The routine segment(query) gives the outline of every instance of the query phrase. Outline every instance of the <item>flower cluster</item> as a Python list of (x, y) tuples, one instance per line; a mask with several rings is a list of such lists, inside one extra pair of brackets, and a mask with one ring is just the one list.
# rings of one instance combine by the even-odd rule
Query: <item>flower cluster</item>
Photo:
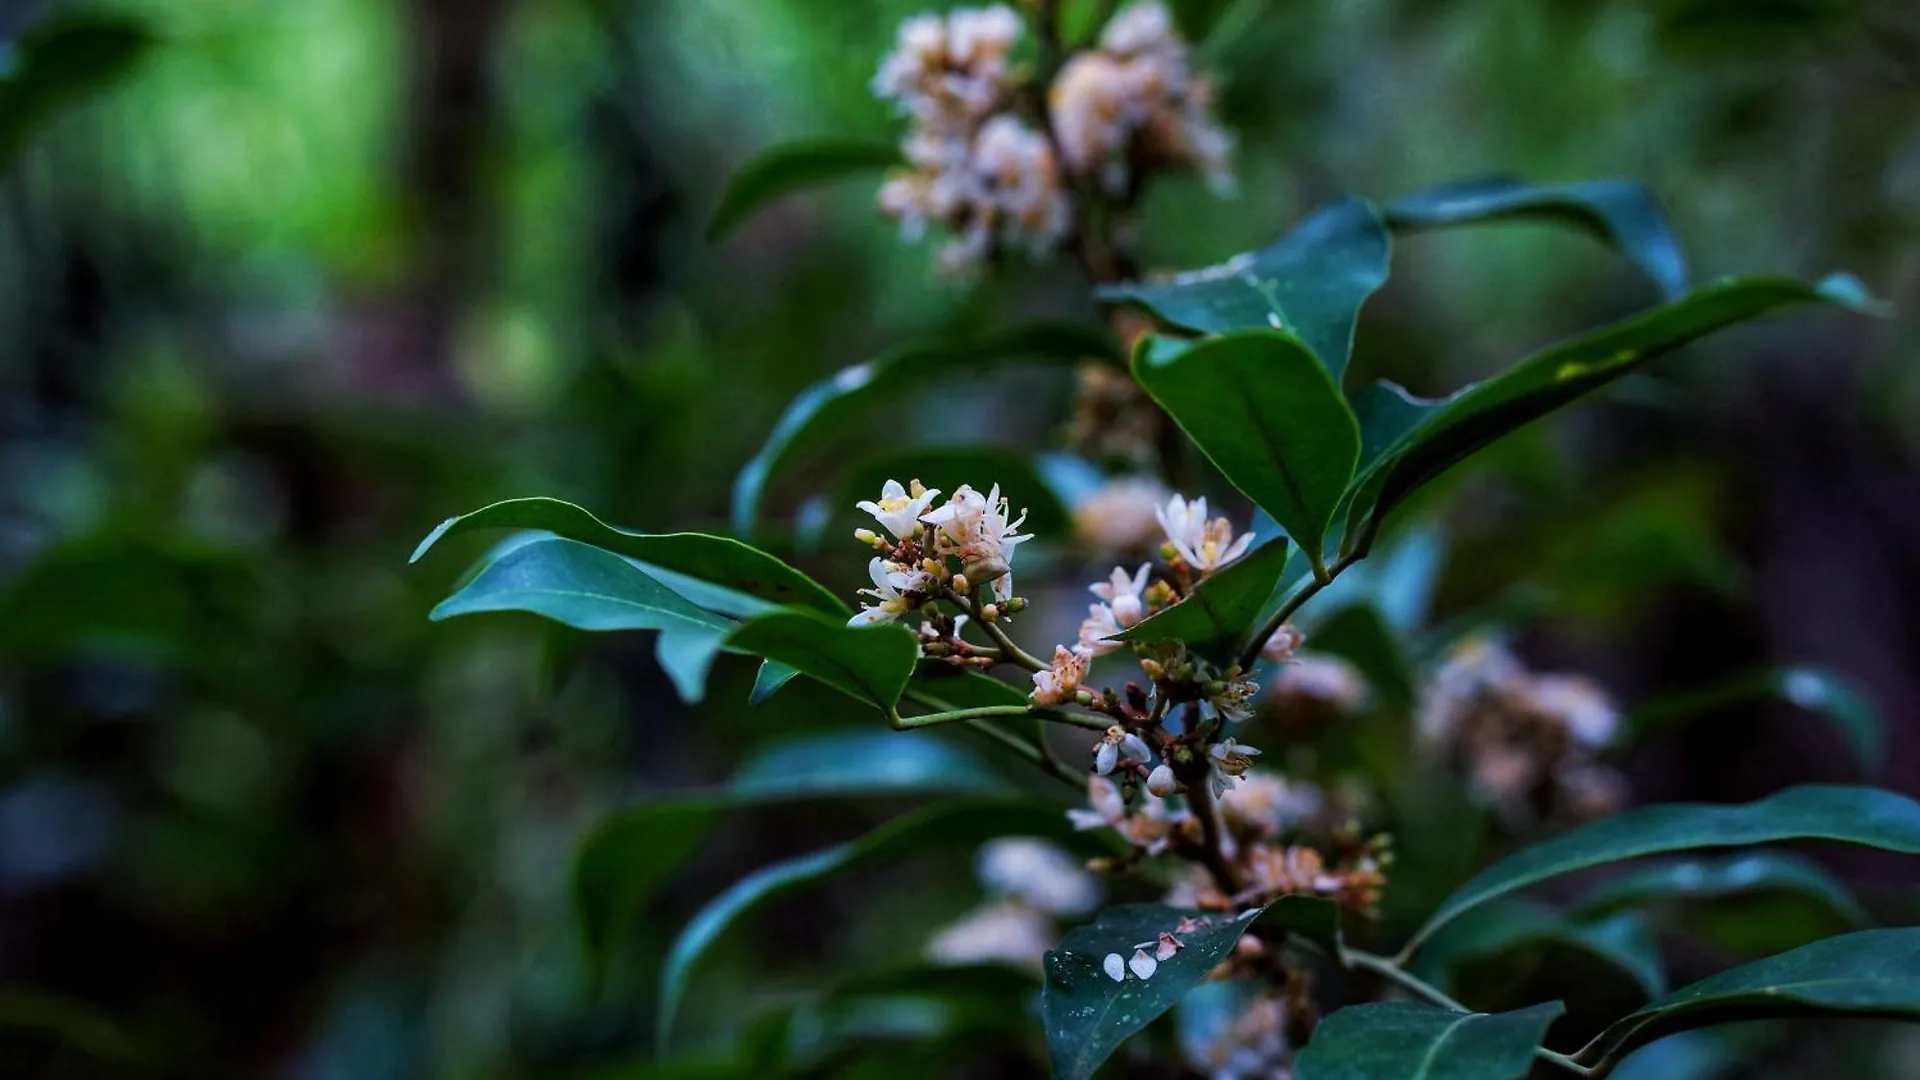
[[(907, 486), (889, 479), (879, 500), (856, 504), (885, 528), (886, 536), (864, 528), (855, 537), (880, 552), (870, 561), (869, 572), (874, 588), (861, 591), (867, 602), (849, 621), (854, 626), (896, 621), (936, 599), (968, 596), (974, 589), (986, 587), (992, 599), (980, 610), (991, 620), (1014, 598), (1011, 565), (1017, 547), (1032, 537), (1018, 532), (1026, 513), (1014, 514), (996, 484), (985, 496), (963, 483), (943, 505), (933, 507), (941, 491), (924, 487), (917, 479)], [(960, 623), (950, 621), (943, 636), (956, 639)]]
[(1081, 52), (1067, 61), (1049, 91), (1048, 106), (1067, 168), (1090, 179), (1109, 195), (1125, 195), (1146, 170), (1157, 167), (1198, 170), (1218, 190), (1230, 189), (1232, 138), (1211, 117), (1213, 91), (1209, 82), (1193, 72), (1187, 44), (1177, 34), (1166, 6), (1158, 0), (1144, 0), (1119, 13), (1103, 28), (1098, 49)]
[(1003, 837), (984, 844), (976, 856), (976, 873), (989, 896), (984, 903), (937, 933), (926, 946), (927, 957), (935, 963), (958, 966), (992, 963), (1038, 970), (1044, 955), (1058, 937), (1058, 921), (1086, 915), (1097, 907), (1104, 893), (1099, 880), (1081, 868), (1069, 854), (1047, 841), (1023, 837)]
[(908, 240), (918, 240), (932, 223), (951, 229), (957, 236), (940, 253), (942, 267), (955, 273), (975, 267), (1000, 250), (1017, 250), (1036, 258), (1049, 254), (1070, 228), (1072, 215), (1052, 141), (1010, 108), (1015, 92), (1009, 56), (1023, 29), (1018, 14), (1003, 5), (916, 16), (901, 26), (894, 51), (885, 57), (873, 82), (874, 94), (894, 104), (912, 125), (901, 146), (909, 167), (889, 178), (878, 195), (882, 211), (899, 220)]
[(1188, 51), (1161, 2), (1148, 0), (1119, 13), (1106, 25), (1097, 48), (1070, 57), (1042, 95), (1011, 61), (1023, 30), (1020, 16), (1005, 4), (917, 15), (904, 23), (871, 84), (875, 95), (893, 106), (911, 125), (900, 146), (908, 166), (889, 177), (878, 195), (879, 205), (913, 242), (935, 224), (955, 234), (939, 254), (942, 267), (952, 273), (972, 270), (1003, 251), (1038, 259), (1051, 253), (1072, 230), (1075, 218), (1070, 189), (1083, 180), (1111, 197), (1132, 197), (1135, 178), (1154, 167), (1199, 169), (1219, 188), (1227, 187), (1231, 138), (1210, 119), (1211, 86), (1192, 72)]
[(1582, 676), (1534, 674), (1508, 650), (1489, 641), (1475, 640), (1462, 644), (1422, 690), (1417, 713), (1422, 739), (1467, 774), (1472, 795), (1516, 827), (1547, 817), (1588, 820), (1617, 811), (1625, 800), (1624, 781), (1615, 769), (1598, 760), (1597, 754), (1611, 742), (1619, 726), (1618, 708), (1600, 687)]

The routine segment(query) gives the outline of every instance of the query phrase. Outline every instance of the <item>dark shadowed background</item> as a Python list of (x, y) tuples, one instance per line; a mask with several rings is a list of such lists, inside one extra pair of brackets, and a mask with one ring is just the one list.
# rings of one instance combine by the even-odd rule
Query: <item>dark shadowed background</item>
[[(750, 711), (751, 664), (723, 660), (705, 706), (681, 706), (643, 641), (578, 636), (522, 616), (426, 621), (478, 542), (407, 565), (412, 546), (440, 519), (510, 495), (556, 494), (631, 527), (725, 529), (731, 480), (798, 389), (904, 339), (987, 328), (1017, 312), (1087, 315), (1084, 286), (1066, 264), (970, 286), (944, 281), (875, 214), (865, 180), (786, 200), (715, 247), (701, 236), (726, 174), (759, 147), (792, 134), (892, 132), (865, 85), (911, 3), (858, 0), (141, 0), (0, 9), (0, 465), (0, 1073), (7, 1076), (562, 1077), (637, 1055), (651, 1029), (650, 978), (664, 942), (698, 904), (762, 861), (848, 836), (873, 810), (737, 816), (643, 915), (630, 969), (598, 992), (585, 980), (565, 888), (571, 844), (589, 820), (637, 792), (723, 778), (745, 748), (799, 727), (871, 723), (825, 690), (801, 685)], [(1886, 786), (1920, 791), (1920, 165), (1920, 9), (1904, 0), (1274, 0), (1202, 61), (1223, 79), (1222, 117), (1240, 138), (1237, 197), (1215, 201), (1196, 180), (1155, 189), (1142, 243), (1153, 266), (1195, 266), (1261, 243), (1339, 191), (1383, 198), (1458, 176), (1633, 177), (1660, 193), (1703, 279), (1731, 272), (1853, 270), (1901, 313), (1884, 321), (1801, 314), (1715, 338), (1543, 430), (1500, 443), (1438, 496), (1452, 541), (1439, 614), (1487, 601), (1522, 575), (1561, 599), (1518, 640), (1537, 665), (1591, 673), (1628, 704), (1772, 663), (1823, 663), (1859, 679), (1890, 724)], [(1407, 239), (1393, 283), (1366, 308), (1355, 365), (1440, 393), (1553, 339), (1648, 303), (1650, 288), (1598, 245), (1542, 227)], [(908, 950), (970, 901), (965, 867), (916, 865), (781, 904), (724, 941), (683, 1021), (691, 1036), (727, 1030), (729, 1005), (835, 959)], [(1842, 741), (1802, 712), (1748, 706), (1714, 714), (1628, 757), (1636, 800), (1745, 799), (1796, 781), (1857, 778)], [(937, 422), (1017, 447), (1055, 440), (1071, 384), (1049, 373), (1000, 378)], [(834, 491), (838, 458), (818, 455), (786, 473), (770, 500), (775, 549), (851, 590), (865, 559), (834, 539), (816, 552), (779, 535), (811, 496)], [(1839, 861), (1884, 916), (1915, 915), (1903, 863), (1850, 854)], [(93, 35), (49, 56), (49, 26)], [(876, 446), (895, 436), (899, 414), (855, 435)]]

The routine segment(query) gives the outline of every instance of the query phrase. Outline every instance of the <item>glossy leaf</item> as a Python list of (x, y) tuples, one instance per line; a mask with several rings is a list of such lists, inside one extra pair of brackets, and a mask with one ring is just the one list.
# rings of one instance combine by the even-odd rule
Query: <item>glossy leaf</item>
[(1353, 474), (1360, 447), (1360, 432), (1335, 383), (1296, 337), (1280, 331), (1258, 330), (1189, 342), (1153, 337), (1144, 338), (1134, 360), (1135, 377), (1233, 485), (1276, 519), (1299, 548), (1314, 556), (1322, 551), (1327, 526)]
[(1689, 691), (1639, 707), (1629, 716), (1629, 726), (1639, 736), (1682, 723), (1702, 714), (1773, 698), (1784, 701), (1828, 720), (1848, 746), (1865, 777), (1872, 779), (1880, 775), (1885, 761), (1886, 736), (1884, 720), (1875, 704), (1848, 676), (1830, 669), (1809, 664), (1746, 673), (1702, 689)]
[(1590, 918), (1636, 906), (1667, 901), (1707, 899), (1759, 892), (1788, 892), (1815, 900), (1849, 923), (1861, 926), (1868, 918), (1848, 889), (1813, 860), (1789, 853), (1763, 850), (1720, 857), (1708, 857), (1643, 864), (1632, 867), (1585, 893), (1574, 907), (1582, 916)]
[(790, 403), (759, 453), (744, 467), (733, 485), (732, 512), (735, 528), (743, 534), (751, 532), (766, 489), (778, 467), (820, 432), (843, 427), (860, 406), (883, 396), (898, 395), (922, 383), (960, 371), (977, 372), (985, 366), (1024, 359), (1069, 362), (1090, 358), (1115, 359), (1113, 342), (1100, 330), (1072, 323), (1031, 323), (1010, 327), (972, 344), (925, 343), (897, 349), (869, 362), (848, 367), (806, 389)]
[(762, 151), (732, 174), (708, 223), (705, 236), (710, 243), (719, 240), (768, 203), (788, 194), (850, 177), (880, 172), (903, 163), (899, 148), (891, 141), (842, 137), (819, 137), (790, 141)]
[(898, 701), (918, 659), (918, 646), (912, 633), (897, 625), (854, 627), (805, 609), (787, 609), (758, 616), (739, 625), (725, 638), (727, 647), (791, 666), (802, 673), (883, 710), (891, 709)]
[(1910, 854), (1920, 854), (1920, 804), (1892, 792), (1857, 786), (1811, 785), (1792, 788), (1765, 799), (1742, 805), (1676, 804), (1645, 807), (1593, 823), (1519, 851), (1477, 875), (1452, 894), (1431, 917), (1404, 952), (1410, 954), (1449, 921), (1485, 902), (1559, 875), (1641, 856), (1688, 850), (1739, 846), (1807, 839), (1822, 839), (1868, 846)]
[(1524, 1080), (1532, 1068), (1535, 1052), (1549, 1027), (1564, 1010), (1559, 1001), (1499, 1014), (1463, 1013), (1423, 1004), (1387, 1002), (1358, 1005), (1337, 1011), (1323, 1019), (1295, 1063), (1298, 1080)]
[(88, 15), (42, 20), (7, 46), (12, 59), (0, 81), (0, 165), (8, 164), (42, 127), (76, 104), (110, 88), (128, 75), (157, 42), (145, 24), (118, 16)]
[(433, 609), (430, 618), (437, 620), (474, 613), (516, 611), (536, 614), (579, 629), (592, 631), (647, 630), (724, 633), (733, 623), (696, 606), (619, 556), (591, 545), (550, 537), (516, 547), (483, 568), (472, 580)]
[(1813, 1015), (1920, 1019), (1920, 928), (1863, 930), (1830, 938), (1716, 974), (1646, 1006), (1612, 1025), (1576, 1056), (1585, 1063), (1615, 1060), (1635, 1047), (1670, 1033), (1735, 1021)]
[(1526, 898), (1509, 897), (1484, 906), (1446, 927), (1421, 953), (1413, 970), (1444, 990), (1452, 985), (1451, 975), (1467, 964), (1516, 951), (1558, 946), (1583, 951), (1615, 967), (1634, 982), (1650, 1000), (1667, 992), (1668, 985), (1657, 939), (1645, 918), (1630, 910), (1584, 920)]
[(764, 660), (756, 672), (755, 681), (750, 693), (750, 703), (756, 705), (764, 703), (800, 673), (796, 668), (770, 660)]
[(1277, 538), (1260, 546), (1197, 583), (1190, 595), (1116, 635), (1116, 640), (1139, 643), (1173, 640), (1185, 641), (1194, 652), (1217, 663), (1230, 664), (1247, 648), (1260, 616), (1279, 583), (1290, 553), (1285, 538)]
[(1685, 255), (1659, 204), (1643, 184), (1620, 179), (1551, 184), (1530, 184), (1503, 176), (1446, 183), (1393, 201), (1383, 208), (1383, 217), (1394, 232), (1410, 232), (1482, 222), (1531, 219), (1574, 225), (1616, 248), (1646, 274), (1667, 298), (1683, 295), (1690, 285)]
[(611, 959), (630, 925), (666, 878), (698, 850), (712, 824), (727, 810), (826, 798), (883, 798), (935, 793), (991, 793), (1009, 790), (1000, 772), (973, 755), (938, 738), (888, 731), (845, 732), (778, 742), (748, 757), (728, 784), (718, 788), (672, 793), (608, 814), (593, 825), (578, 844), (571, 867), (572, 897), (586, 955), (598, 967)]
[(768, 865), (732, 885), (698, 911), (672, 943), (662, 972), (658, 997), (656, 1043), (659, 1053), (666, 1053), (678, 1008), (696, 964), (720, 934), (746, 913), (772, 899), (843, 872), (935, 850), (972, 846), (997, 836), (1019, 834), (1068, 840), (1073, 836), (1057, 806), (1048, 803), (997, 799), (955, 801), (934, 806), (896, 819), (858, 839)]
[(1347, 529), (1351, 535), (1370, 514), (1376, 527), (1380, 519), (1413, 491), (1479, 449), (1686, 344), (1720, 329), (1799, 303), (1826, 302), (1857, 311), (1875, 310), (1875, 304), (1856, 279), (1837, 274), (1815, 285), (1782, 276), (1732, 279), (1699, 289), (1681, 299), (1539, 352), (1505, 371), (1433, 404), (1424, 417), (1355, 479)]
[[(798, 570), (771, 555), (731, 538), (694, 533), (649, 534), (612, 527), (581, 507), (557, 499), (536, 497), (507, 500), (444, 521), (421, 542), (409, 560), (415, 563), (444, 537), (488, 529), (539, 529), (703, 581), (713, 583), (776, 604), (801, 606), (844, 617), (851, 609), (839, 597)], [(731, 611), (727, 614), (745, 615), (752, 612)]]
[(684, 704), (696, 704), (704, 699), (707, 677), (713, 663), (724, 647), (725, 631), (713, 629), (704, 631), (674, 630), (662, 633), (656, 640), (656, 661), (669, 677)]
[(1097, 294), (1104, 300), (1137, 302), (1175, 326), (1210, 334), (1279, 327), (1297, 337), (1338, 384), (1347, 366), (1360, 307), (1387, 278), (1391, 241), (1375, 209), (1366, 201), (1348, 196), (1316, 212), (1281, 239), (1257, 251), (1241, 254), (1220, 264), (1158, 281), (1125, 283), (1102, 287)]

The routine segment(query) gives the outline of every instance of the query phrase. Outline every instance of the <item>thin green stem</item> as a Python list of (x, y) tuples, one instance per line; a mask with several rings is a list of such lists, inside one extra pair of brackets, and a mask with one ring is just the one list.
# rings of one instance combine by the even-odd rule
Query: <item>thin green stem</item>
[(1535, 1056), (1543, 1060), (1585, 1077), (1604, 1077), (1611, 1069), (1590, 1068), (1581, 1064), (1569, 1056), (1540, 1047), (1535, 1049)]
[(1243, 669), (1252, 667), (1268, 639), (1303, 605), (1317, 595), (1354, 564), (1365, 558), (1371, 547), (1374, 531), (1370, 523), (1353, 549), (1342, 555), (1332, 564), (1321, 568), (1316, 558), (1314, 577), (1298, 590), (1253, 636), (1239, 663)]
[(915, 716), (901, 717), (896, 710), (890, 718), (893, 727), (898, 730), (908, 730), (934, 726), (941, 724), (997, 717), (1021, 717), (1029, 715), (1032, 711), (1027, 705), (1004, 705), (944, 710)]
[(1344, 966), (1350, 969), (1364, 969), (1380, 975), (1435, 1004), (1456, 1011), (1466, 1013), (1473, 1011), (1442, 991), (1407, 971), (1389, 958), (1361, 950), (1351, 949), (1342, 944), (1339, 951), (1339, 956)]

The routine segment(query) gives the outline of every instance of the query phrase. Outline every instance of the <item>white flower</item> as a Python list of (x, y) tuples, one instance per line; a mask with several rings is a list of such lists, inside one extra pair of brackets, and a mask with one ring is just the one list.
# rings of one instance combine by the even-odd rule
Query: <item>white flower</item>
[(1078, 832), (1115, 825), (1126, 817), (1126, 808), (1124, 799), (1117, 785), (1105, 776), (1094, 775), (1089, 777), (1088, 796), (1090, 809), (1073, 808), (1067, 811), (1069, 820)]
[(969, 913), (937, 933), (927, 945), (926, 956), (937, 965), (964, 966), (993, 963), (1029, 968), (1038, 968), (1045, 953), (1052, 946), (1056, 931), (1052, 920), (1047, 914), (1016, 899), (1008, 899), (990, 903)]
[(1025, 510), (1014, 518), (996, 483), (984, 498), (971, 486), (963, 484), (955, 491), (946, 504), (921, 516), (921, 521), (935, 528), (933, 543), (936, 555), (956, 555), (962, 560), (965, 574), (974, 582), (992, 581), (995, 600), (1004, 601), (1012, 597), (1011, 563), (1016, 547), (1032, 538), (1017, 532), (1027, 516)]
[(929, 576), (921, 571), (909, 569), (875, 556), (869, 563), (870, 576), (875, 588), (861, 591), (861, 595), (873, 598), (877, 603), (866, 606), (848, 621), (849, 626), (864, 626), (896, 620), (925, 600), (924, 592), (931, 584)]
[(1170, 766), (1164, 763), (1152, 769), (1146, 783), (1147, 790), (1153, 795), (1163, 798), (1170, 796), (1178, 789), (1178, 782)]
[(1304, 636), (1290, 624), (1282, 624), (1269, 638), (1262, 647), (1262, 655), (1271, 662), (1284, 664), (1292, 660), (1304, 643)]
[(1619, 713), (1608, 694), (1592, 680), (1576, 675), (1539, 675), (1531, 680), (1528, 697), (1535, 708), (1562, 721), (1576, 742), (1588, 748), (1601, 748), (1613, 739), (1619, 724)]
[(1122, 632), (1123, 628), (1117, 620), (1111, 607), (1104, 603), (1097, 603), (1089, 606), (1089, 617), (1081, 623), (1078, 636), (1079, 647), (1097, 656), (1107, 654), (1123, 647), (1123, 643), (1109, 639)]
[(1086, 677), (1093, 658), (1091, 651), (1077, 648), (1069, 650), (1064, 646), (1056, 646), (1051, 668), (1033, 674), (1032, 679), (1035, 689), (1029, 694), (1033, 703), (1042, 706), (1055, 706), (1064, 704), (1074, 699), (1081, 681)]
[(1275, 693), (1286, 695), (1297, 695), (1328, 704), (1344, 712), (1353, 712), (1365, 708), (1371, 699), (1372, 690), (1366, 678), (1350, 663), (1337, 657), (1317, 654), (1302, 654), (1285, 667), (1274, 684)]
[(897, 481), (889, 479), (885, 484), (879, 501), (862, 501), (856, 504), (857, 508), (870, 514), (897, 539), (906, 540), (919, 530), (919, 519), (940, 493), (938, 489), (925, 489), (917, 480), (913, 482), (911, 492)]
[(1230, 522), (1224, 517), (1211, 519), (1207, 518), (1207, 504), (1204, 497), (1189, 502), (1176, 493), (1157, 514), (1168, 541), (1182, 560), (1195, 571), (1204, 575), (1240, 556), (1252, 542), (1253, 536), (1248, 533), (1235, 538)]
[(1138, 948), (1128, 963), (1128, 967), (1134, 975), (1143, 980), (1149, 979), (1157, 969), (1158, 963), (1153, 954), (1148, 953), (1144, 948)]
[(1154, 546), (1158, 530), (1156, 512), (1170, 493), (1159, 481), (1140, 477), (1126, 477), (1108, 481), (1075, 506), (1073, 513), (1076, 534), (1088, 547), (1101, 552), (1143, 551)]
[(1117, 624), (1123, 628), (1134, 626), (1146, 615), (1142, 594), (1147, 587), (1151, 564), (1142, 564), (1131, 576), (1121, 567), (1115, 567), (1107, 581), (1091, 585), (1089, 590), (1107, 603)]
[(1106, 975), (1115, 982), (1122, 982), (1125, 978), (1125, 962), (1119, 953), (1108, 953), (1103, 960), (1103, 969)]
[(1268, 838), (1277, 836), (1321, 812), (1325, 802), (1322, 793), (1312, 784), (1290, 782), (1276, 774), (1264, 771), (1249, 771), (1241, 777), (1240, 782), (1219, 795), (1218, 804), (1222, 814), (1237, 829)]
[(1210, 782), (1213, 794), (1217, 797), (1234, 787), (1253, 765), (1252, 759), (1261, 753), (1258, 749), (1238, 743), (1233, 738), (1227, 738), (1208, 749)]
[(1108, 727), (1102, 741), (1095, 745), (1095, 772), (1103, 776), (1110, 774), (1117, 765), (1122, 762), (1143, 764), (1152, 759), (1147, 743), (1137, 735), (1118, 725)]
[(1254, 716), (1253, 701), (1259, 685), (1248, 679), (1239, 678), (1222, 681), (1217, 692), (1210, 695), (1204, 703), (1203, 712), (1215, 713), (1234, 723), (1242, 722)]
[(989, 890), (1012, 897), (1052, 916), (1075, 916), (1089, 913), (1098, 905), (1103, 891), (1099, 880), (1085, 870), (1074, 858), (1053, 843), (1029, 837), (1002, 837), (983, 845), (976, 857), (976, 873)]

